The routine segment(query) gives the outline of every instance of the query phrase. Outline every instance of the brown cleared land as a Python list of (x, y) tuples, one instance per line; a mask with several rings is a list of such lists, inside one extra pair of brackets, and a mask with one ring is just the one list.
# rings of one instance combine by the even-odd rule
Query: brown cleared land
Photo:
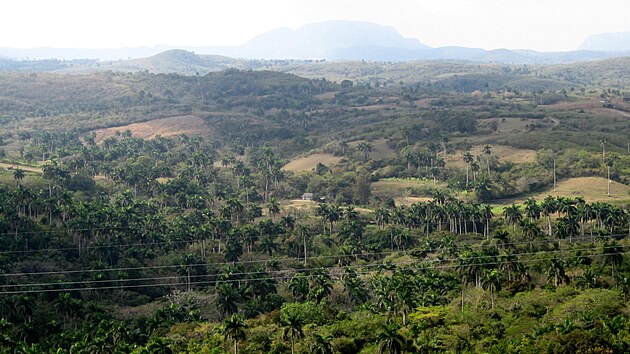
[(9, 170), (14, 170), (18, 168), (24, 171), (32, 172), (37, 173), (42, 173), (42, 169), (37, 167), (28, 166), (24, 165), (7, 163), (0, 163), (0, 168), (1, 168)]
[[(597, 202), (611, 202), (626, 201), (630, 199), (629, 192), (630, 186), (614, 181), (611, 182), (611, 197), (607, 196), (607, 182), (606, 178), (600, 177), (579, 177), (558, 182), (555, 193), (552, 187), (543, 192), (537, 193), (530, 196), (534, 199), (539, 201), (550, 195), (564, 197), (583, 197), (588, 203)], [(515, 198), (496, 201), (492, 204), (507, 205), (514, 203), (522, 203), (526, 198)]]
[[(527, 149), (519, 149), (511, 146), (490, 144), (492, 154), (493, 158), (497, 158), (499, 162), (524, 163), (533, 161), (536, 155), (536, 151)], [(463, 151), (457, 151), (456, 153), (452, 153), (447, 156), (446, 162), (447, 166), (461, 168), (466, 168), (466, 165), (463, 160)], [(475, 156), (482, 155), (482, 163), (480, 167), (482, 170), (485, 166), (485, 155), (483, 155), (483, 146), (474, 146), (470, 151)]]
[(164, 137), (174, 136), (182, 134), (197, 136), (207, 136), (211, 134), (211, 130), (201, 118), (191, 115), (180, 116), (156, 119), (139, 123), (133, 123), (128, 125), (102, 129), (95, 130), (96, 136), (96, 142), (99, 143), (104, 139), (111, 136), (115, 136), (117, 132), (121, 133), (127, 130), (131, 131), (134, 137), (149, 139), (155, 138), (158, 134)]
[(298, 158), (290, 162), (283, 167), (284, 170), (289, 171), (311, 171), (316, 167), (319, 162), (329, 167), (337, 164), (341, 161), (342, 157), (338, 157), (331, 154), (321, 153), (317, 154), (313, 154), (305, 157)]
[[(374, 159), (380, 159), (394, 157), (396, 152), (387, 146), (387, 142), (386, 139), (376, 139), (378, 140), (370, 141), (372, 145), (372, 152), (370, 152), (370, 157)], [(365, 140), (350, 142), (348, 145), (353, 148), (356, 149), (359, 144)]]

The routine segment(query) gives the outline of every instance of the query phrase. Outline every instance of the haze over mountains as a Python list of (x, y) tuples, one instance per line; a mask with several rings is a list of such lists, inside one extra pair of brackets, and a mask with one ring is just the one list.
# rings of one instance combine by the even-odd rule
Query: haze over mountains
[[(539, 64), (568, 63), (601, 59), (630, 55), (630, 32), (597, 35), (587, 38), (578, 50), (566, 52), (538, 52), (530, 50), (518, 50), (498, 49), (490, 50), (452, 46), (448, 47), (432, 48), (422, 43), (418, 39), (404, 38), (394, 28), (366, 22), (348, 21), (328, 21), (306, 25), (296, 30), (282, 28), (258, 36), (243, 45), (231, 47), (188, 47), (166, 46), (108, 49), (39, 48), (29, 49), (0, 48), (0, 58), (5, 57), (4, 66), (0, 61), (0, 70), (9, 66), (6, 59), (39, 60), (52, 58), (62, 60), (85, 59), (105, 61), (121, 60), (125, 63), (102, 63), (118, 67), (136, 67), (144, 65), (147, 61), (130, 60), (149, 57), (171, 49), (180, 49), (195, 53), (234, 58), (253, 59), (335, 60), (400, 61), (423, 60), (437, 60), (441, 59), (514, 64)], [(197, 59), (187, 56), (186, 61), (197, 61), (196, 65), (205, 66), (208, 58)], [(227, 59), (220, 59), (220, 66), (225, 66)], [(179, 60), (182, 53), (171, 58)]]
[(626, 52), (630, 51), (630, 31), (628, 32), (607, 33), (590, 36), (583, 41), (579, 48), (580, 50), (599, 51), (613, 51)]

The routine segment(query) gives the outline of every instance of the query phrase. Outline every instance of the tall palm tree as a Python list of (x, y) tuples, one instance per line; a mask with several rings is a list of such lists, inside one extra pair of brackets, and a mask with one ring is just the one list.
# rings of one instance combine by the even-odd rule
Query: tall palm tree
[(533, 198), (527, 198), (524, 204), (525, 215), (531, 220), (537, 220), (541, 217), (542, 209), (538, 204)]
[(525, 237), (529, 242), (531, 252), (533, 249), (534, 240), (539, 236), (542, 232), (538, 226), (536, 224), (529, 220), (525, 220), (521, 222), (521, 227), (523, 234)]
[(246, 339), (246, 334), (245, 330), (247, 327), (242, 317), (238, 315), (234, 314), (230, 318), (226, 319), (221, 327), (221, 332), (224, 336), (226, 340), (232, 340), (233, 342), (234, 354), (238, 354), (238, 341)]
[(288, 287), (296, 301), (305, 301), (309, 293), (309, 285), (308, 280), (306, 275), (302, 273), (297, 273), (289, 282)]
[(222, 282), (217, 284), (216, 289), (216, 295), (215, 304), (222, 316), (234, 316), (238, 310), (237, 303), (240, 299), (240, 295), (237, 289), (234, 288), (231, 284)]
[(547, 217), (548, 227), (548, 236), (552, 236), (553, 233), (551, 215), (558, 211), (558, 203), (556, 198), (552, 196), (547, 196), (541, 204), (541, 208), (542, 214)]
[(331, 293), (332, 289), (332, 284), (329, 273), (323, 268), (320, 268), (314, 272), (313, 276), (312, 276), (309, 288), (309, 297), (319, 303)]
[(377, 226), (381, 228), (382, 229), (384, 229), (386, 224), (389, 222), (391, 215), (389, 210), (385, 208), (380, 208), (376, 210), (374, 215)]
[(612, 156), (604, 157), (604, 162), (606, 166), (607, 170), (607, 196), (610, 197), (610, 188), (611, 182), (610, 171), (611, 169), (619, 158), (619, 157), (615, 155), (610, 155)]
[(283, 333), (283, 338), (290, 338), (291, 342), (291, 353), (294, 354), (295, 352), (295, 339), (303, 336), (303, 322), (301, 318), (295, 314), (291, 312), (287, 313), (283, 313), (281, 316), (280, 321), (284, 328)]
[(405, 341), (404, 337), (398, 332), (399, 328), (396, 324), (389, 324), (384, 326), (378, 336), (379, 346), (379, 354), (399, 354), (403, 352)]
[(491, 306), (493, 310), (495, 307), (495, 293), (501, 290), (501, 275), (498, 269), (494, 269), (490, 270), (484, 269), (483, 275), (481, 279), (481, 283), (483, 288), (490, 291), (491, 295)]
[(490, 163), (490, 157), (492, 154), (491, 148), (490, 145), (486, 144), (483, 148), (483, 151), (482, 151), (485, 156), (486, 163), (487, 167), (487, 172), (489, 176), (490, 174), (490, 166), (489, 161)]
[(272, 221), (275, 222), (275, 215), (279, 213), (280, 211), (280, 205), (278, 201), (275, 197), (270, 197), (267, 204), (268, 211), (272, 218)]
[(619, 245), (614, 241), (610, 243), (606, 242), (603, 247), (602, 253), (604, 264), (610, 264), (611, 266), (612, 277), (614, 278), (616, 274), (615, 273), (616, 267), (620, 266), (623, 262), (623, 254), (624, 250), (622, 246)]
[(513, 226), (513, 229), (515, 229), (517, 223), (519, 223), (522, 219), (522, 214), (518, 205), (513, 204), (510, 206), (504, 207), (504, 209), (503, 214), (508, 223), (509, 224)]
[(569, 277), (566, 275), (564, 266), (565, 266), (564, 260), (559, 259), (555, 258), (550, 261), (550, 263), (547, 271), (548, 279), (553, 280), (556, 287), (560, 286), (562, 284), (567, 284), (569, 281)]
[(23, 170), (18, 167), (13, 172), (13, 177), (15, 180), (18, 187), (20, 185), (20, 181), (25, 177), (25, 173), (24, 170)]
[(463, 154), (463, 160), (466, 164), (466, 188), (468, 188), (469, 184), (469, 169), (471, 165), (474, 161), (474, 157), (470, 151), (468, 151)]

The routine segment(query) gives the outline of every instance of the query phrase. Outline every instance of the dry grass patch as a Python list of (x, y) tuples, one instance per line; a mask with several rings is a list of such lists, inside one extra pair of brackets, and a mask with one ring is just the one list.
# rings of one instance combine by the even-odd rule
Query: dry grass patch
[[(434, 189), (445, 188), (445, 182), (436, 181), (435, 186), (432, 180), (412, 179), (385, 179), (372, 183), (371, 186), (372, 194), (378, 197), (383, 198), (393, 197), (395, 201), (398, 197), (401, 201), (406, 200), (413, 200), (415, 196), (428, 194)], [(418, 197), (418, 199), (426, 199), (422, 197)], [(411, 204), (415, 202), (414, 200)]]
[(207, 136), (211, 134), (211, 130), (202, 118), (191, 115), (173, 117), (156, 119), (144, 122), (128, 124), (128, 125), (95, 130), (96, 136), (96, 142), (99, 143), (104, 139), (111, 136), (115, 136), (119, 132), (121, 133), (127, 130), (131, 131), (134, 137), (146, 139), (151, 139), (159, 135), (166, 137), (183, 134), (195, 136)]
[[(501, 162), (522, 163), (534, 161), (536, 154), (536, 150), (524, 149), (519, 149), (514, 147), (503, 145), (496, 145), (490, 144), (492, 156), (496, 158)], [(459, 151), (448, 155), (446, 161), (447, 166), (465, 169), (466, 165), (463, 160), (463, 151)], [(474, 156), (483, 155), (483, 146), (474, 146), (470, 151)], [(482, 156), (483, 161), (482, 170), (485, 166), (485, 156)]]
[[(619, 182), (611, 181), (611, 197), (607, 196), (607, 182), (606, 178), (598, 177), (579, 177), (558, 182), (556, 191), (551, 188), (539, 193), (529, 196), (539, 201), (550, 195), (560, 197), (583, 197), (588, 203), (599, 202), (603, 202), (626, 201), (630, 199), (629, 192), (629, 186)], [(518, 204), (524, 202), (525, 198), (515, 198), (498, 201), (492, 204), (508, 205), (514, 203)]]
[(34, 167), (25, 165), (6, 163), (0, 163), (0, 168), (3, 168), (9, 170), (14, 170), (18, 168), (24, 171), (38, 173), (42, 173), (42, 169), (38, 167)]
[[(373, 148), (372, 152), (370, 154), (370, 158), (375, 159), (381, 159), (393, 157), (396, 155), (395, 151), (388, 146), (386, 139), (376, 139), (378, 140), (369, 141)], [(366, 141), (364, 140), (357, 141), (351, 142), (348, 145), (354, 149), (357, 149), (357, 147), (360, 143)]]
[(307, 156), (295, 159), (290, 162), (283, 167), (284, 170), (289, 171), (311, 171), (316, 167), (319, 162), (329, 167), (337, 164), (341, 161), (342, 157), (335, 156), (331, 154), (323, 153), (318, 153)]

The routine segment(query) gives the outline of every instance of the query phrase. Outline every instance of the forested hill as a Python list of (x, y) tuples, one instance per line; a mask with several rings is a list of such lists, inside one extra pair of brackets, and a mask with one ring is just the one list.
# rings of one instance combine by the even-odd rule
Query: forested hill
[(174, 74), (116, 74), (108, 72), (85, 75), (66, 75), (39, 73), (13, 73), (0, 75), (0, 117), (5, 123), (10, 121), (19, 124), (20, 129), (73, 129), (84, 131), (99, 127), (115, 126), (148, 119), (186, 114), (196, 111), (229, 111), (232, 107), (253, 106), (252, 99), (257, 98), (256, 104), (267, 109), (275, 108), (279, 109), (308, 104), (315, 100), (315, 94), (329, 90), (334, 84), (304, 79), (293, 75), (267, 71), (246, 71), (228, 70), (200, 76), (185, 76)]

